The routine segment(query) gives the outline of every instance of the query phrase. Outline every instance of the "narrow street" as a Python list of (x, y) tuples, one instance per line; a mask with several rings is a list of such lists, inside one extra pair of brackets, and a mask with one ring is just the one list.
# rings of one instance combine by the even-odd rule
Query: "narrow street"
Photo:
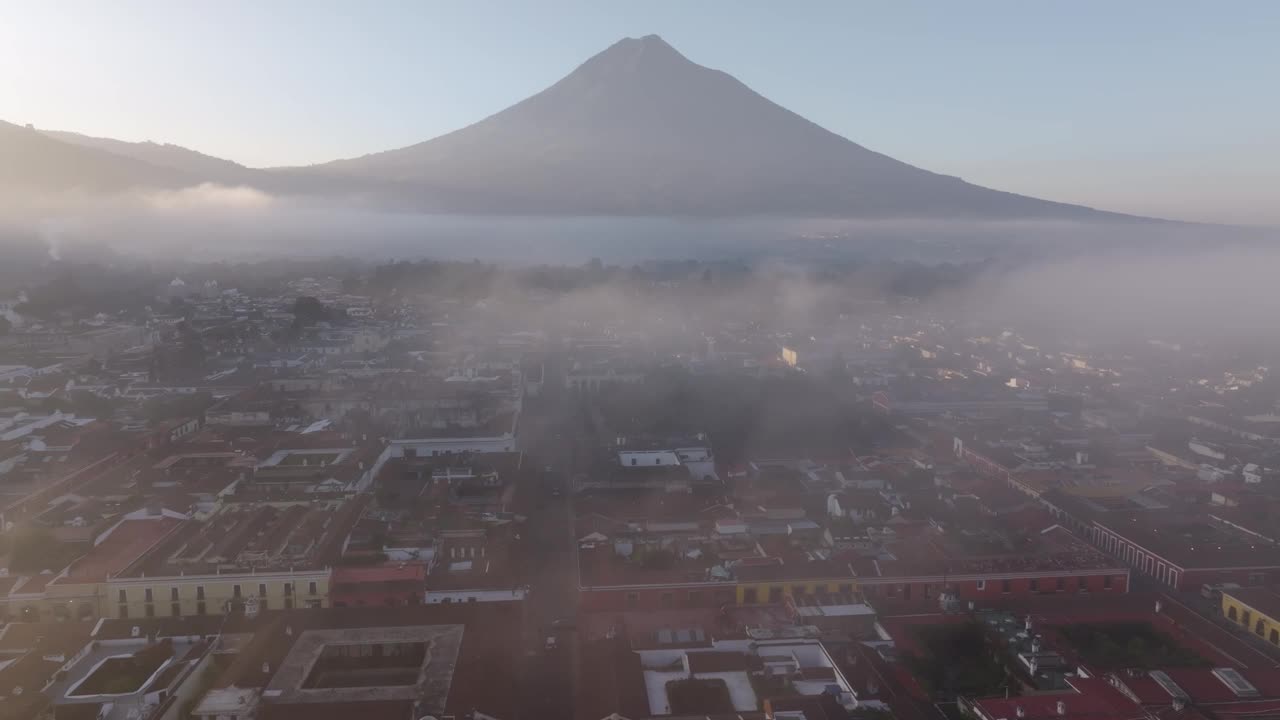
[(531, 588), (526, 603), (523, 686), (525, 699), (521, 718), (560, 720), (573, 717), (578, 576), (572, 528), (571, 483), (580, 451), (576, 399), (563, 389), (562, 359), (554, 355), (545, 363), (542, 393), (525, 404), (519, 431), (519, 446), (525, 454), (522, 484), (518, 489), (522, 510), (527, 514), (521, 546), (523, 582)]

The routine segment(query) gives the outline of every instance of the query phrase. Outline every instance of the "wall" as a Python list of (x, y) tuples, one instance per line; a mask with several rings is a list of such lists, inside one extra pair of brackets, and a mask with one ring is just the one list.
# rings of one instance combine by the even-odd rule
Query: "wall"
[[(849, 577), (823, 580), (806, 580), (741, 583), (736, 588), (736, 600), (739, 605), (764, 604), (775, 604), (783, 601), (786, 596), (849, 593), (858, 590), (858, 584)], [(753, 590), (755, 600), (751, 600)]]
[(994, 575), (984, 578), (964, 578), (898, 579), (888, 578), (864, 579), (860, 584), (861, 591), (879, 608), (905, 605), (938, 600), (938, 594), (945, 588), (951, 589), (963, 603), (972, 599), (980, 605), (998, 603), (1006, 599), (1025, 598), (1038, 595), (1077, 594), (1125, 594), (1129, 588), (1129, 575), (1127, 570), (1101, 570), (1076, 573), (1047, 573), (1041, 576), (1021, 575), (998, 576)]
[[(287, 607), (287, 599), (292, 598), (294, 608), (303, 608), (318, 602), (320, 607), (329, 607), (330, 571), (326, 569), (306, 572), (173, 576), (152, 578), (119, 578), (108, 581), (105, 592), (101, 597), (99, 611), (102, 617), (116, 618), (169, 617), (174, 615), (173, 588), (178, 590), (177, 611), (184, 616), (203, 614), (220, 616), (228, 603), (235, 597), (234, 586), (240, 585), (242, 599), (259, 595), (260, 585), (265, 583), (267, 592), (265, 606), (260, 604), (260, 609), (282, 609)], [(203, 613), (198, 591), (202, 586), (204, 591)], [(146, 603), (146, 591), (152, 589), (152, 603)], [(285, 586), (292, 584), (292, 595), (285, 595)], [(316, 585), (316, 592), (312, 594), (309, 587), (313, 581)], [(122, 604), (119, 599), (122, 590), (127, 600)]]
[[(944, 588), (951, 588), (962, 601), (997, 602), (1004, 598), (1023, 598), (1034, 595), (1080, 593), (1123, 594), (1129, 591), (1129, 572), (1123, 568), (1065, 573), (1047, 573), (1039, 577), (1024, 575), (985, 578), (837, 578), (833, 579), (681, 585), (677, 586), (642, 586), (582, 590), (581, 601), (584, 610), (655, 610), (697, 607), (719, 607), (727, 602), (742, 605), (782, 603), (787, 596), (859, 592), (876, 600), (877, 607), (914, 604), (936, 600)], [(1062, 577), (1062, 590), (1058, 590), (1058, 577)], [(1006, 593), (1004, 582), (1007, 578), (1009, 585)]]
[(1222, 596), (1221, 605), (1223, 617), (1245, 630), (1258, 636), (1276, 646), (1280, 648), (1280, 619), (1268, 615), (1224, 592)]
[(80, 620), (100, 617), (100, 600), (104, 591), (101, 583), (90, 582), (86, 583), (60, 583), (54, 582), (45, 587), (43, 598), (22, 603), (18, 606), (36, 606), (39, 610), (41, 619), (48, 620), (74, 619)]
[(583, 611), (608, 610), (658, 610), (676, 608), (717, 608), (725, 604), (735, 603), (736, 597), (736, 586), (731, 583), (696, 583), (696, 584), (583, 589), (580, 594), (580, 606)]
[(393, 440), (388, 446), (387, 457), (404, 457), (406, 448), (415, 450), (417, 457), (432, 457), (433, 453), (440, 454), (513, 452), (515, 448), (515, 438), (509, 434), (498, 437), (483, 437), (448, 439), (444, 438), (434, 439), (415, 439)]

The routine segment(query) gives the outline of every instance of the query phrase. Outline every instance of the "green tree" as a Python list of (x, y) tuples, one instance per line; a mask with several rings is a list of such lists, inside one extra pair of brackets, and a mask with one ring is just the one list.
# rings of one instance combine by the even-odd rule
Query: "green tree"
[(294, 327), (305, 327), (313, 325), (319, 322), (329, 322), (331, 318), (331, 311), (316, 298), (312, 296), (301, 296), (296, 299), (293, 307)]
[(30, 528), (17, 531), (11, 538), (8, 566), (11, 572), (28, 573), (38, 573), (46, 570), (57, 572), (65, 567), (83, 552), (83, 548), (77, 545), (59, 542), (44, 528)]

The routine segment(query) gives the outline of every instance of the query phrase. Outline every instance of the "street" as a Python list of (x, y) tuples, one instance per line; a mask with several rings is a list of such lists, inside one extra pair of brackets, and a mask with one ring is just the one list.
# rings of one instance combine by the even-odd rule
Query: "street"
[[(572, 532), (571, 483), (579, 447), (576, 399), (563, 390), (562, 358), (552, 355), (545, 364), (542, 395), (525, 403), (517, 442), (525, 455), (518, 496), (521, 510), (527, 517), (522, 534), (520, 566), (524, 583), (531, 588), (526, 602), (522, 718), (562, 720), (573, 716), (578, 582), (574, 536)], [(548, 647), (548, 637), (555, 637), (554, 647)]]

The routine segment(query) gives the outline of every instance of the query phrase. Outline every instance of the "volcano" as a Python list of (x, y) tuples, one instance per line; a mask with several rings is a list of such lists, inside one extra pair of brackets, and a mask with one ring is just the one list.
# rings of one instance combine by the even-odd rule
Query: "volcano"
[(673, 214), (714, 215), (779, 214), (844, 217), (1113, 218), (1121, 216), (984, 188), (900, 162), (833, 133), (764, 98), (728, 74), (693, 63), (658, 36), (624, 39), (591, 58), (551, 87), (473, 125), (412, 146), (293, 171), (331, 185), (342, 178), (370, 184), (398, 196), (398, 203), (452, 211), (659, 215)]

